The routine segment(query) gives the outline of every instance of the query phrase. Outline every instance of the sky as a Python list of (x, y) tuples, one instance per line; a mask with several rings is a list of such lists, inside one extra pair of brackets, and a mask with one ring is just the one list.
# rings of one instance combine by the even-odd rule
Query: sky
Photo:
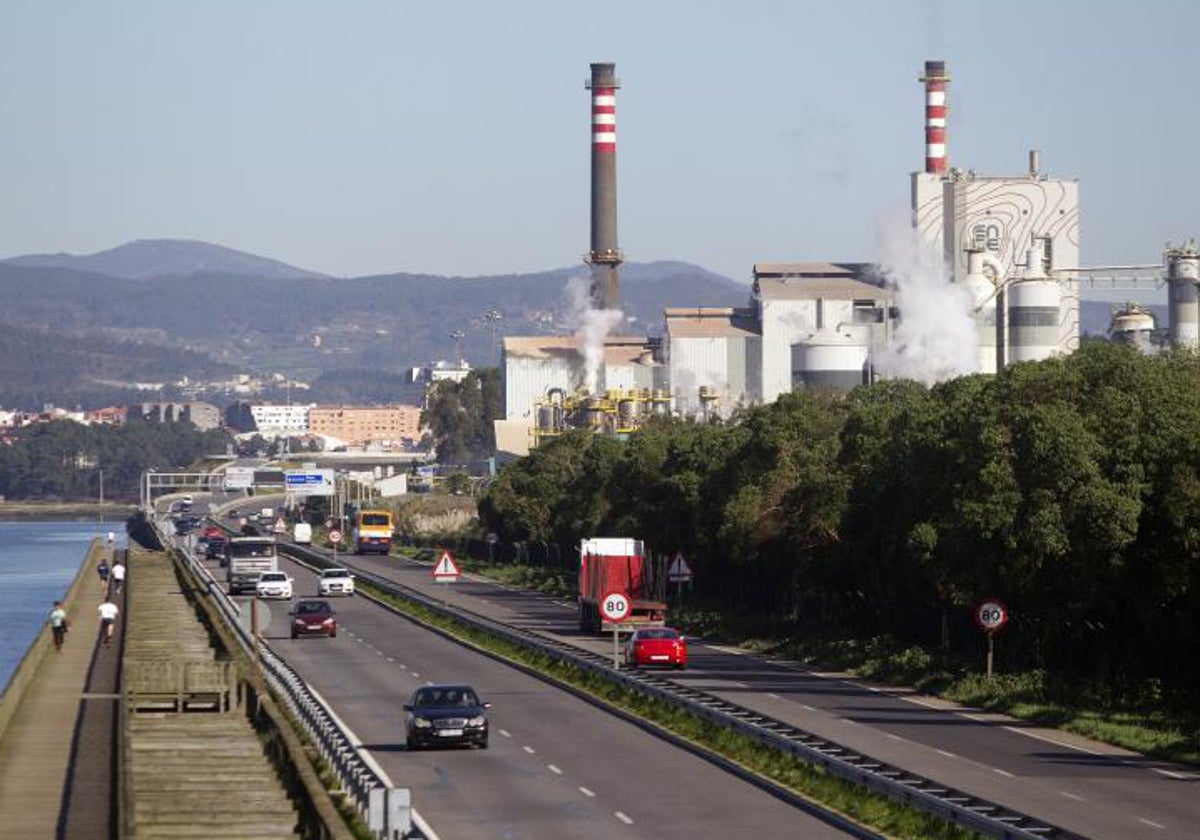
[(1158, 263), (1164, 244), (1200, 235), (1200, 113), (1195, 100), (1200, 6), (1195, 0), (958, 2), (745, 0), (610, 0), (606, 3), (547, 0), (404, 2), (397, 0), (124, 0), (120, 2), (5, 0), (0, 18), (0, 258), (43, 252), (93, 253), (139, 239), (197, 239), (342, 277), (407, 271), (466, 276), (534, 271), (578, 264), (589, 246), (590, 62), (612, 61), (623, 84), (617, 98), (619, 240), (628, 260), (681, 259), (748, 283), (754, 262), (795, 260), (870, 261), (878, 258), (881, 221), (909, 205), (909, 173), (923, 167), (923, 88), (916, 80), (926, 59), (945, 59), (951, 76), (948, 141), (951, 164), (991, 175), (1024, 173), (1029, 148), (1041, 149), (1044, 173), (1080, 179), (1083, 264)]

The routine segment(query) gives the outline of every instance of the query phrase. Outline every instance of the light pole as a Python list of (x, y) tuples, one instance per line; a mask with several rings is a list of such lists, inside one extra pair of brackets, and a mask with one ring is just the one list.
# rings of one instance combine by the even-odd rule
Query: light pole
[(456, 330), (449, 335), (455, 342), (455, 352), (457, 359), (457, 367), (462, 369), (463, 361), (461, 350), (461, 344), (462, 340), (465, 336), (464, 332), (460, 330)]
[(491, 340), (493, 359), (498, 366), (499, 363), (497, 341), (497, 336), (498, 326), (503, 317), (501, 312), (495, 309), (491, 309), (486, 312), (484, 316), (485, 320), (490, 323), (491, 333)]
[(98, 472), (99, 472), (99, 504), (103, 507), (104, 501), (104, 471), (101, 467)]

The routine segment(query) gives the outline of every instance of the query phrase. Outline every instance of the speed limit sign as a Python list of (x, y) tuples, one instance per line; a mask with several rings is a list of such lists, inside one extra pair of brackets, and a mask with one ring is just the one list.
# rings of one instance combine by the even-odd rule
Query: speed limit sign
[(603, 597), (600, 606), (601, 614), (605, 620), (616, 623), (621, 622), (628, 618), (630, 613), (630, 603), (628, 598), (620, 592), (611, 592)]
[(330, 542), (336, 544), (340, 543), (342, 536), (341, 532), (335, 529), (328, 532), (328, 538)]
[(980, 629), (988, 633), (993, 633), (1002, 629), (1009, 619), (1009, 613), (1004, 604), (995, 599), (986, 599), (975, 609), (975, 620)]

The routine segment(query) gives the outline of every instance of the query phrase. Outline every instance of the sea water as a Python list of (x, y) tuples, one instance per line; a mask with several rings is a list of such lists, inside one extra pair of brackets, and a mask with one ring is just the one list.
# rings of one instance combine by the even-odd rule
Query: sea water
[[(123, 523), (96, 521), (47, 521), (18, 520), (0, 522), (0, 686), (5, 686), (46, 620), (54, 601), (63, 598), (83, 563), (92, 538), (104, 538), (110, 530), (123, 537)], [(74, 617), (81, 628), (90, 627), (96, 617), (90, 612)], [(94, 609), (92, 601), (85, 598), (81, 603)], [(97, 578), (95, 593), (99, 595), (99, 583)]]

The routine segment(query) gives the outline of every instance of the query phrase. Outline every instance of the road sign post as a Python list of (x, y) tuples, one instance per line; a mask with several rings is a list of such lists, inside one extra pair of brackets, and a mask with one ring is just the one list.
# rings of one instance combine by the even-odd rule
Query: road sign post
[(977, 626), (985, 633), (987, 641), (985, 668), (986, 675), (989, 679), (993, 675), (994, 653), (994, 637), (1007, 623), (1009, 619), (1009, 613), (1007, 607), (997, 599), (990, 598), (985, 600), (976, 607), (974, 616)]
[(629, 599), (621, 592), (611, 592), (603, 596), (600, 605), (601, 617), (613, 624), (614, 656), (614, 668), (619, 669), (619, 629), (618, 625), (629, 617), (631, 610)]
[[(456, 582), (461, 573), (454, 561), (449, 551), (444, 551), (431, 572), (436, 582), (448, 584)], [(443, 596), (443, 605), (445, 605), (447, 600), (445, 594)]]
[(676, 592), (677, 600), (681, 599), (682, 588), (685, 583), (690, 583), (693, 579), (693, 574), (681, 551), (677, 551), (668, 568), (668, 581), (676, 585)]

